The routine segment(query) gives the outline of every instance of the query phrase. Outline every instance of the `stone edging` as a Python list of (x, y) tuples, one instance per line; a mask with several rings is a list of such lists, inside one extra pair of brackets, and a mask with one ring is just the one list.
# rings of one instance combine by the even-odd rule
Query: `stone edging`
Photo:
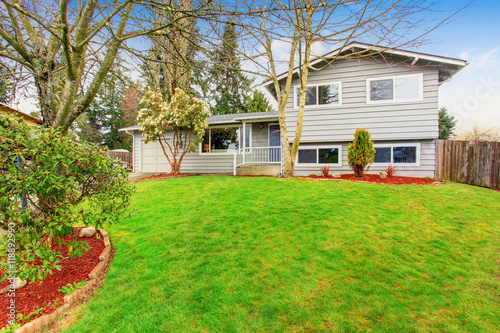
[(107, 231), (98, 227), (98, 230), (102, 235), (105, 246), (105, 248), (99, 257), (100, 262), (97, 265), (88, 275), (89, 281), (82, 287), (72, 292), (64, 297), (64, 304), (56, 309), (55, 311), (49, 314), (46, 314), (14, 330), (14, 333), (33, 333), (47, 326), (64, 312), (68, 310), (77, 303), (79, 299), (83, 298), (92, 287), (98, 285), (98, 281), (102, 276), (111, 252), (111, 243)]

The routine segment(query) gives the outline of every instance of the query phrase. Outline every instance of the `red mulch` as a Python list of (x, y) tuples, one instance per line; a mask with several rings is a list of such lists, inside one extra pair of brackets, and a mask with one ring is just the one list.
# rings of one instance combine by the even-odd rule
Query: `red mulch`
[(410, 177), (395, 176), (383, 178), (382, 180), (378, 174), (367, 174), (360, 178), (355, 177), (354, 174), (342, 174), (340, 178), (336, 178), (320, 176), (313, 175), (302, 178), (319, 179), (340, 179), (352, 181), (360, 181), (394, 185), (413, 184), (425, 185), (434, 183), (438, 180), (426, 178)]
[(237, 175), (232, 177), (273, 177), (273, 178), (276, 176), (264, 175)]
[(189, 175), (187, 174), (158, 174), (160, 175), (155, 175), (142, 178), (139, 179), (133, 182), (139, 182), (143, 181), (161, 179), (165, 178), (182, 177)]
[[(48, 275), (44, 280), (37, 282), (28, 284), (20, 289), (16, 290), (16, 304), (17, 312), (26, 315), (42, 307), (45, 309), (38, 316), (30, 318), (32, 320), (44, 314), (51, 313), (58, 307), (64, 304), (64, 295), (57, 290), (69, 283), (79, 282), (85, 279), (88, 279), (88, 275), (99, 262), (99, 257), (105, 247), (102, 237), (96, 238), (97, 234), (90, 238), (79, 238), (78, 235), (81, 229), (75, 229), (72, 235), (62, 238), (66, 241), (76, 238), (87, 242), (90, 246), (89, 252), (84, 252), (81, 258), (75, 257), (60, 261), (61, 271), (54, 270), (52, 275)], [(5, 294), (0, 294), (0, 328), (7, 325), (7, 306), (10, 302), (10, 298), (6, 292)], [(54, 242), (54, 249), (61, 251), (63, 256), (67, 257), (67, 249), (58, 247)], [(9, 284), (7, 280), (0, 282), (0, 290)]]

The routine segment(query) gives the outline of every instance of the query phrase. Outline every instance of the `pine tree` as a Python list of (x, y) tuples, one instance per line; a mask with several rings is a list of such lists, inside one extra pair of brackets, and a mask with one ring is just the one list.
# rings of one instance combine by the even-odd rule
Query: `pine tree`
[(446, 106), (439, 109), (439, 139), (446, 140), (448, 140), (453, 134), (454, 136), (453, 130), (455, 129), (457, 121), (456, 121), (454, 116), (448, 115)]
[(212, 114), (219, 114), (242, 113), (249, 112), (246, 102), (250, 93), (250, 88), (252, 81), (245, 76), (241, 69), (241, 65), (240, 60), (237, 54), (238, 45), (237, 41), (238, 35), (234, 24), (230, 22), (225, 25), (221, 43), (212, 55), (214, 63), (209, 72), (209, 81), (215, 83), (215, 87), (211, 90), (214, 100), (214, 104), (210, 110)]
[(111, 149), (131, 149), (131, 144), (129, 136), (117, 131), (121, 128), (131, 124), (127, 116), (127, 112), (125, 102), (130, 91), (133, 86), (126, 74), (126, 70), (120, 63), (116, 63), (106, 77), (100, 88), (94, 100), (82, 116), (76, 121), (78, 130), (76, 131), (80, 139), (101, 144)]
[(273, 111), (272, 107), (265, 95), (261, 92), (257, 90), (255, 90), (254, 89), (252, 98), (247, 100), (247, 112), (262, 112)]
[(13, 78), (10, 69), (4, 63), (0, 62), (0, 103), (7, 104), (13, 100), (15, 87), (14, 88)]

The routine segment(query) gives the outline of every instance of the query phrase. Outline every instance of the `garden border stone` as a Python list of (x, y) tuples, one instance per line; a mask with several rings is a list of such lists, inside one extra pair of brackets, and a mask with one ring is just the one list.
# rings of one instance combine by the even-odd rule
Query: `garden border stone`
[(89, 274), (89, 281), (82, 287), (72, 292), (64, 297), (64, 304), (49, 314), (44, 315), (31, 321), (16, 329), (13, 333), (33, 333), (46, 327), (65, 312), (75, 305), (79, 300), (83, 299), (91, 288), (98, 285), (98, 280), (102, 277), (111, 252), (111, 244), (108, 233), (105, 229), (97, 228), (103, 238), (105, 248), (102, 252), (99, 257), (100, 262), (96, 266)]

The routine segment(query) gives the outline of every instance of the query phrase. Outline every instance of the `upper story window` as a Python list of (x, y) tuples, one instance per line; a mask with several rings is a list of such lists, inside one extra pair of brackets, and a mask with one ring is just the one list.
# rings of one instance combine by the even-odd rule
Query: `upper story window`
[(423, 96), (423, 74), (412, 74), (412, 75), (378, 78), (371, 78), (366, 80), (367, 94), (367, 103), (369, 104), (395, 102), (416, 101), (422, 100)]
[[(324, 107), (327, 106), (337, 106), (341, 105), (342, 101), (342, 91), (341, 82), (334, 82), (318, 85), (308, 85), (306, 90), (305, 107), (318, 106)], [(299, 102), (300, 96), (300, 86), (294, 86), (294, 108), (298, 109)]]

